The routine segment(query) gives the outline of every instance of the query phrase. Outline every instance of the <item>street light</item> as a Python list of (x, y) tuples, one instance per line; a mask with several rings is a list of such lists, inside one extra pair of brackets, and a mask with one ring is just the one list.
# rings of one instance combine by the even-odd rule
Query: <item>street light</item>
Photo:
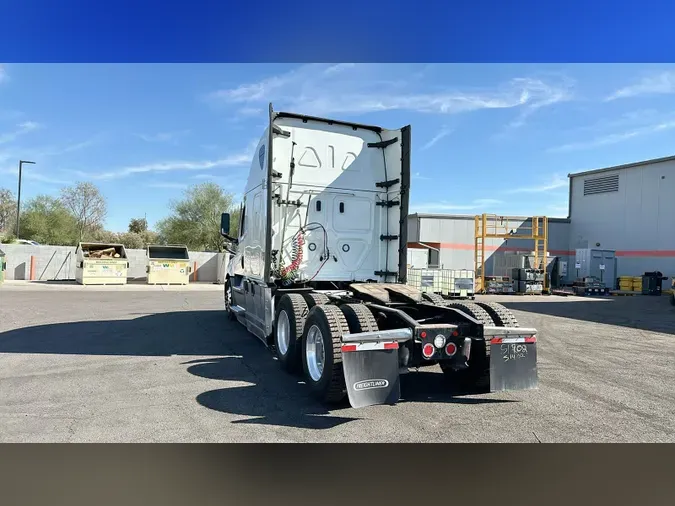
[(20, 202), (21, 190), (22, 168), (22, 164), (34, 164), (36, 163), (31, 161), (19, 160), (19, 173), (18, 186), (17, 209), (16, 236), (18, 240), (20, 237), (19, 232), (20, 234)]

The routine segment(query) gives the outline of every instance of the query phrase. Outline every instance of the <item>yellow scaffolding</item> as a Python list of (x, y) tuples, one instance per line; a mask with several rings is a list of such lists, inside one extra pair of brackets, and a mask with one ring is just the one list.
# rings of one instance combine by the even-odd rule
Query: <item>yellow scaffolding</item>
[[(486, 285), (484, 264), (486, 259), (486, 239), (517, 239), (534, 241), (534, 263), (533, 268), (542, 270), (546, 273), (548, 250), (548, 218), (544, 216), (536, 216), (524, 219), (519, 217), (494, 215), (484, 214), (475, 216), (475, 234), (474, 263), (476, 280), (475, 293), (484, 293)], [(543, 292), (547, 293), (549, 289), (547, 278), (544, 274)]]

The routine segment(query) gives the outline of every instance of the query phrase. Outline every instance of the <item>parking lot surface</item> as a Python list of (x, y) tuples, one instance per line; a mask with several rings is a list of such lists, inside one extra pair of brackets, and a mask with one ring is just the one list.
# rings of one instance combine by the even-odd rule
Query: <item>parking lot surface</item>
[(221, 288), (179, 290), (87, 289), (57, 290), (0, 286), (0, 441), (9, 442), (550, 442), (675, 442), (675, 310), (664, 297), (615, 297), (599, 301), (572, 297), (487, 297), (511, 307), (522, 326), (538, 328), (539, 390), (479, 395), (452, 395), (438, 368), (426, 369), (403, 377), (403, 399), (395, 406), (376, 406), (357, 410), (347, 407), (329, 411), (312, 400), (300, 379), (282, 372), (272, 355), (259, 341), (225, 316)]

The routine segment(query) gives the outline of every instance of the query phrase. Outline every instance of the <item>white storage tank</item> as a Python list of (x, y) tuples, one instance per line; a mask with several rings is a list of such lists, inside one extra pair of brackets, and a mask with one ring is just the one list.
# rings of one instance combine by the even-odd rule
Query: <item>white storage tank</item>
[(435, 269), (409, 268), (407, 284), (423, 292), (435, 293), (454, 298), (466, 298), (474, 295), (474, 284), (475, 272), (472, 270), (460, 269)]

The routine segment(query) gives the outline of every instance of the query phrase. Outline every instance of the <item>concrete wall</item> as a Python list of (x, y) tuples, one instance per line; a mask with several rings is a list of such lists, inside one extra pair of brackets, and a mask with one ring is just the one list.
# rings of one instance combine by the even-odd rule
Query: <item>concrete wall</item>
[[(35, 256), (35, 280), (47, 281), (52, 280), (75, 280), (75, 272), (76, 260), (75, 247), (42, 245), (36, 246), (17, 244), (0, 244), (0, 249), (5, 253), (7, 265), (6, 280), (30, 280), (30, 268), (31, 256)], [(197, 281), (216, 282), (218, 278), (219, 255), (215, 253), (189, 251), (190, 262), (197, 262)], [(146, 272), (147, 258), (145, 249), (126, 249), (130, 266), (127, 276), (131, 279), (146, 279)]]
[[(675, 161), (662, 162), (575, 176), (571, 177), (571, 206), (570, 249), (596, 247), (615, 250), (617, 257), (617, 275), (640, 275), (646, 271), (660, 271), (667, 276), (675, 276)], [(618, 191), (584, 195), (584, 181), (611, 175), (618, 175)]]

